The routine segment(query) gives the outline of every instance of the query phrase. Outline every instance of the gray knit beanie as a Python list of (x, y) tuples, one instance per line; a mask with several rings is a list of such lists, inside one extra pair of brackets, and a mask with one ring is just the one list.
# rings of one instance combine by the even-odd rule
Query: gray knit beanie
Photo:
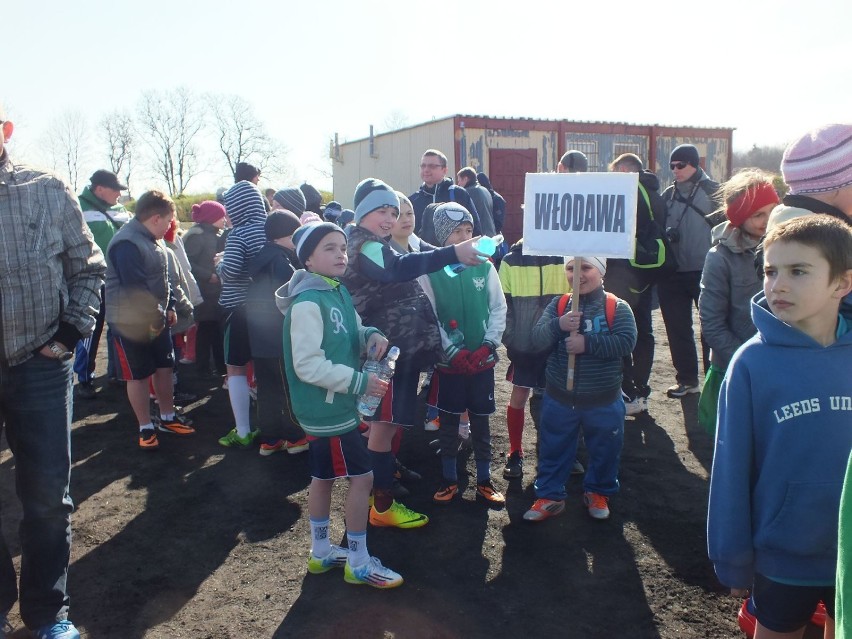
[(306, 200), (301, 190), (296, 187), (291, 187), (278, 190), (273, 196), (273, 200), (279, 203), (283, 208), (292, 212), (299, 216), (306, 211)]
[(449, 237), (458, 226), (465, 222), (470, 223), (473, 227), (473, 219), (471, 213), (463, 206), (455, 202), (449, 202), (442, 204), (435, 208), (433, 217), (435, 234), (439, 247), (443, 247)]

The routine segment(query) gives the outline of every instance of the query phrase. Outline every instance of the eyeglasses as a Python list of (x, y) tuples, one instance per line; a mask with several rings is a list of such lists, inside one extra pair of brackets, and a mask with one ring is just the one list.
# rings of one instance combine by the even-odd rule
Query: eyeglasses
[(672, 162), (674, 163), (670, 163), (670, 169), (673, 170), (683, 170), (687, 165), (688, 167), (688, 163), (682, 162)]
[(420, 165), (420, 169), (428, 169), (433, 170), (443, 168), (445, 167), (441, 164), (429, 163), (431, 164), (421, 163)]

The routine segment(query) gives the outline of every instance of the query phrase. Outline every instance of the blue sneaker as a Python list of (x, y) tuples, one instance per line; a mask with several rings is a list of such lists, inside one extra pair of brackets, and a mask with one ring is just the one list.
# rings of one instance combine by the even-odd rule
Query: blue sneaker
[(68, 620), (63, 620), (51, 625), (42, 627), (35, 631), (35, 637), (38, 639), (80, 639), (80, 634), (72, 622)]

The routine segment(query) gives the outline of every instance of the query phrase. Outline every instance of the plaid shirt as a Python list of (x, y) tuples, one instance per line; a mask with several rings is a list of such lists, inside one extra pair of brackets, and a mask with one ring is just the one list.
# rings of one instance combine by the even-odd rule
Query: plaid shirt
[(84, 221), (76, 197), (63, 182), (51, 174), (12, 163), (6, 151), (0, 158), (0, 331), (2, 338), (0, 361), (4, 366), (13, 366), (27, 360), (48, 341), (55, 339), (72, 350), (79, 338), (92, 332), (99, 303), (99, 295), (106, 267), (103, 256)]

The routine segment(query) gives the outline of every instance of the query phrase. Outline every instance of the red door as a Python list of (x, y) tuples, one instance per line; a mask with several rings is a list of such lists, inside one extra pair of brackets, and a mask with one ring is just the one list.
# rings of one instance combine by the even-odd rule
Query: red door
[(503, 234), (510, 245), (522, 237), (523, 229), (523, 218), (521, 206), (524, 200), (525, 174), (537, 172), (537, 149), (489, 149), (489, 178), (494, 189), (504, 197), (507, 203), (506, 216), (503, 228)]

